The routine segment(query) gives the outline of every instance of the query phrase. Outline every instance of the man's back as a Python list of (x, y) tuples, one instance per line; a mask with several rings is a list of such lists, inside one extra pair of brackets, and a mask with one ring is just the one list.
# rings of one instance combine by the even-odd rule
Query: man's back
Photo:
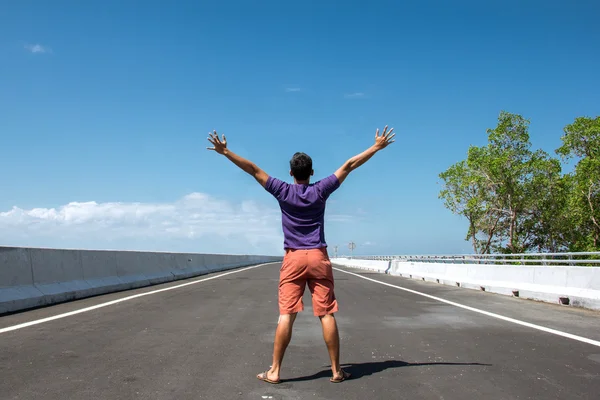
[(284, 249), (314, 249), (326, 247), (324, 227), (324, 217), (327, 198), (340, 186), (339, 179), (333, 174), (313, 184), (290, 184), (273, 177), (268, 178), (265, 189), (278, 200), (282, 213), (282, 224), (284, 235)]

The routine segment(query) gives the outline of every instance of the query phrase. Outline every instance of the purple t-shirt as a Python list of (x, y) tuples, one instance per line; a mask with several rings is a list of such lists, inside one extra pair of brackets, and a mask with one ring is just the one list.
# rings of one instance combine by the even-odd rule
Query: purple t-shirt
[(339, 179), (333, 174), (313, 184), (291, 184), (272, 177), (268, 178), (265, 189), (278, 200), (282, 214), (282, 224), (284, 236), (284, 249), (313, 249), (327, 247), (324, 230), (324, 215), (327, 198), (340, 186)]

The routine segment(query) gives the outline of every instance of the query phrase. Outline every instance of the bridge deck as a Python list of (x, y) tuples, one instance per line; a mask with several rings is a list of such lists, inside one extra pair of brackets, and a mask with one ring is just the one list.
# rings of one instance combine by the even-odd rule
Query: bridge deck
[[(211, 275), (127, 292), (116, 293), (17, 314), (0, 318), (0, 394), (2, 399), (264, 399), (477, 399), (596, 399), (600, 390), (600, 347), (593, 341), (600, 341), (600, 315), (594, 312), (509, 298), (501, 296), (344, 268), (336, 268), (337, 294), (341, 309), (337, 317), (341, 332), (342, 360), (354, 378), (341, 384), (330, 383), (327, 356), (318, 321), (312, 315), (308, 289), (305, 295), (305, 310), (297, 319), (292, 340), (284, 361), (281, 385), (271, 385), (258, 381), (254, 375), (270, 366), (273, 336), (277, 321), (277, 263), (251, 269)], [(153, 293), (83, 312), (13, 330), (6, 329), (23, 323), (82, 309), (142, 293)], [(590, 339), (590, 343), (539, 330), (538, 325)], [(529, 327), (478, 312), (479, 309), (534, 324)], [(474, 308), (470, 310), (421, 295), (426, 294)], [(361, 278), (361, 276), (420, 292), (410, 292)], [(175, 289), (154, 293), (157, 289), (175, 287)], [(193, 284), (177, 287), (183, 283), (200, 281)]]

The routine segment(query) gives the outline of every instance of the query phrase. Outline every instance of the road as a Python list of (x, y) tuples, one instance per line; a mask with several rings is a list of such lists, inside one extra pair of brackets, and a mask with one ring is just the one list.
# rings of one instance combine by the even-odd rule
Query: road
[[(0, 321), (0, 399), (304, 399), (562, 399), (598, 399), (600, 391), (600, 313), (530, 301), (336, 266), (335, 275), (340, 312), (336, 315), (341, 332), (342, 362), (353, 378), (340, 384), (329, 383), (329, 363), (318, 320), (313, 316), (308, 289), (305, 294), (305, 312), (298, 315), (282, 371), (282, 383), (273, 386), (254, 377), (270, 365), (273, 337), (277, 322), (277, 282), (279, 263), (214, 274), (177, 282), (91, 298), (2, 317)], [(528, 327), (499, 316), (534, 324)], [(539, 327), (556, 329), (556, 333), (542, 331)], [(560, 333), (579, 335), (573, 339)]]

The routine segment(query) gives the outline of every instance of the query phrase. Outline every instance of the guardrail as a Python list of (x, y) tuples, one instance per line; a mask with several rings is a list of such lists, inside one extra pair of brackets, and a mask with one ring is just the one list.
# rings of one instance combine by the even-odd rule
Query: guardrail
[(351, 258), (332, 258), (332, 264), (361, 269), (412, 279), (512, 296), (522, 298), (600, 310), (600, 252), (548, 253), (465, 255), (447, 255), (355, 256)]
[(360, 256), (342, 256), (350, 259), (367, 260), (396, 261), (414, 262), (466, 264), (483, 264), (498, 265), (502, 264), (515, 265), (522, 265), (565, 266), (600, 266), (600, 252), (564, 252), (562, 253), (529, 253), (507, 254), (475, 254), (431, 255), (382, 255)]

